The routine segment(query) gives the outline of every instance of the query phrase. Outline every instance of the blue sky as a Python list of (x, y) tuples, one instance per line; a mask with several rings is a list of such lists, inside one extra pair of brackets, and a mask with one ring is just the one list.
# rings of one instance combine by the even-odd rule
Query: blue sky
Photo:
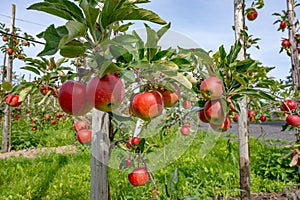
[[(190, 0), (186, 1), (180, 0), (153, 0), (147, 4), (141, 4), (141, 6), (152, 10), (161, 16), (163, 19), (172, 24), (170, 33), (175, 33), (165, 38), (172, 41), (174, 46), (183, 46), (186, 44), (195, 45), (209, 51), (209, 50), (216, 51), (220, 45), (224, 45), (227, 50), (234, 42), (234, 33), (232, 29), (233, 23), (233, 0)], [(260, 50), (251, 47), (250, 51), (252, 58), (259, 60), (264, 65), (277, 67), (269, 74), (279, 79), (283, 79), (289, 74), (290, 64), (290, 58), (284, 53), (279, 54), (281, 39), (289, 37), (287, 32), (282, 33), (277, 31), (278, 25), (272, 25), (277, 18), (271, 15), (275, 12), (280, 12), (286, 8), (286, 0), (265, 0), (265, 7), (257, 12), (259, 12), (257, 20), (250, 22), (246, 20), (247, 25), (249, 29), (249, 34), (262, 39), (259, 42)], [(4, 23), (10, 26), (11, 4), (16, 4), (16, 26), (20, 28), (24, 31), (32, 35), (36, 35), (45, 29), (49, 24), (62, 25), (65, 21), (41, 12), (26, 10), (29, 5), (40, 1), (34, 0), (1, 0), (0, 13), (0, 22)], [(37, 43), (36, 48), (31, 48), (26, 51), (27, 55), (33, 57), (44, 48)], [(134, 27), (138, 29), (143, 27), (142, 23), (136, 23)], [(15, 70), (22, 65), (22, 63), (15, 64)], [(2, 64), (3, 55), (0, 55), (0, 63)], [(179, 38), (170, 38), (173, 36), (182, 36)], [(247, 0), (246, 2), (248, 7), (251, 2)], [(154, 24), (149, 25), (156, 27)]]

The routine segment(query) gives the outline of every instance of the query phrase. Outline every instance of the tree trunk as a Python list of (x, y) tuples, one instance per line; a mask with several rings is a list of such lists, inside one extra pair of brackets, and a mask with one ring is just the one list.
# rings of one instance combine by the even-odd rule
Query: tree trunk
[(111, 120), (108, 113), (102, 112), (95, 109), (93, 111), (92, 127), (91, 160), (90, 166), (91, 164), (91, 177), (90, 200), (106, 200), (110, 199), (109, 191), (108, 172), (108, 165), (110, 154), (110, 141), (109, 137), (112, 130), (111, 126)]
[[(241, 195), (241, 199), (250, 199), (250, 158), (249, 139), (249, 135), (247, 115), (247, 99), (245, 96), (239, 103), (240, 109), (241, 111), (239, 116), (238, 125), (238, 130), (239, 152), (239, 159), (240, 181), (240, 189), (242, 190)], [(246, 58), (245, 45), (244, 38), (240, 31), (244, 29), (244, 0), (234, 0), (234, 10), (235, 32), (235, 36), (236, 40), (242, 44), (242, 48), (238, 56), (237, 60), (243, 60)]]
[[(1, 146), (2, 152), (3, 153), (7, 152), (9, 148), (8, 148), (11, 144), (10, 145), (8, 141), (9, 131), (11, 131), (10, 125), (11, 127), (11, 116), (10, 107), (7, 105), (5, 105), (4, 116), (4, 121), (2, 133), (2, 142)], [(12, 82), (13, 64), (13, 60), (9, 55), (7, 69), (6, 81), (10, 83)], [(15, 22), (15, 12), (16, 8), (15, 4), (12, 4), (12, 9), (11, 28), (11, 34), (15, 33), (14, 32)], [(11, 134), (10, 135), (11, 137)]]
[(291, 57), (292, 73), (292, 77), (294, 85), (295, 90), (300, 90), (300, 79), (299, 74), (300, 76), (299, 67), (299, 61), (298, 56), (297, 43), (295, 35), (295, 22), (294, 17), (295, 19), (294, 8), (294, 0), (287, 0), (288, 20), (290, 25), (288, 30), (289, 40), (291, 44), (290, 48), (291, 52)]

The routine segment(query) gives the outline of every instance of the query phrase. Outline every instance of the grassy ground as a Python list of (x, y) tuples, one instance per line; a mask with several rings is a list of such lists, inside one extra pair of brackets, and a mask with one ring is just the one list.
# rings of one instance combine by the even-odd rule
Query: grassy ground
[[(168, 195), (172, 199), (211, 199), (211, 197), (225, 197), (238, 195), (239, 191), (239, 181), (238, 160), (237, 143), (234, 139), (235, 135), (215, 135), (212, 133), (199, 132), (196, 136), (188, 150), (174, 162), (159, 170), (153, 172), (154, 179), (161, 194), (158, 199), (167, 199)], [(90, 163), (90, 153), (88, 147), (79, 146), (79, 152), (74, 154), (68, 155), (57, 154), (53, 153), (49, 154), (42, 154), (35, 158), (12, 158), (0, 160), (0, 199), (6, 200), (7, 199), (57, 199), (61, 200), (66, 199), (89, 199)], [(282, 190), (287, 187), (296, 185), (298, 181), (297, 174), (297, 168), (288, 166), (290, 159), (281, 159), (288, 151), (275, 146), (266, 145), (256, 139), (251, 138), (251, 192), (277, 192)], [(151, 198), (153, 188), (149, 181), (144, 187), (132, 187), (127, 179), (127, 175), (134, 168), (130, 167), (123, 170), (110, 169), (109, 173), (111, 196), (112, 199), (147, 199)], [(212, 149), (203, 148), (207, 142), (208, 136), (216, 141)]]

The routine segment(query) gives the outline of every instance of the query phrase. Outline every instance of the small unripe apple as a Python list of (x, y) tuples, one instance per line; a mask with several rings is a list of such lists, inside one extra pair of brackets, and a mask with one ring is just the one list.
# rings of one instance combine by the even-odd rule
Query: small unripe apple
[(191, 101), (188, 100), (184, 100), (182, 103), (183, 108), (188, 109), (192, 107)]

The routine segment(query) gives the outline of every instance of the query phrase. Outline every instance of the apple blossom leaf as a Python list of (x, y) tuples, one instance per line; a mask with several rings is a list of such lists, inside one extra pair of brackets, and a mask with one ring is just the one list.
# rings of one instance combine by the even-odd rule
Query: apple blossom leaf
[(175, 76), (171, 76), (167, 78), (173, 79), (188, 89), (191, 89), (192, 87), (192, 83), (188, 80), (186, 76), (185, 76), (181, 73), (177, 73), (177, 75)]
[(67, 22), (65, 26), (68, 32), (69, 33), (62, 38), (61, 39), (59, 43), (58, 48), (62, 48), (65, 44), (70, 42), (75, 39), (79, 37), (84, 37), (86, 34), (87, 29), (86, 25), (80, 22), (70, 20), (70, 21)]
[(3, 81), (2, 84), (2, 89), (5, 91), (11, 91), (13, 87), (12, 84), (6, 81)]
[(80, 8), (74, 3), (68, 0), (44, 0), (46, 1), (34, 4), (27, 8), (28, 9), (40, 11), (68, 20), (76, 20), (81, 22), (85, 22), (84, 17)]
[(68, 31), (66, 27), (65, 26), (61, 26), (57, 28), (56, 29), (52, 23), (42, 34), (41, 32), (41, 36), (46, 40), (46, 43), (44, 48), (38, 55), (38, 56), (42, 56), (53, 55), (58, 51), (58, 48), (61, 38), (68, 34)]
[(86, 48), (83, 43), (80, 42), (76, 40), (74, 40), (66, 44), (62, 47), (61, 47), (60, 51), (60, 55), (62, 55), (64, 57), (71, 58), (83, 56), (86, 49)]
[(19, 93), (19, 102), (23, 102), (31, 91), (32, 91), (33, 87), (34, 86), (30, 85), (29, 86), (22, 89)]
[(100, 10), (97, 8), (93, 7), (93, 5), (89, 2), (87, 0), (83, 0), (80, 2), (80, 6), (83, 10), (85, 15), (85, 18), (87, 25), (92, 33), (95, 31), (96, 22), (98, 17), (100, 13)]
[(38, 75), (40, 75), (40, 71), (37, 69), (33, 67), (29, 66), (24, 66), (22, 67), (21, 68), (21, 69), (29, 71), (34, 73)]
[(110, 25), (115, 22), (127, 20), (141, 20), (148, 21), (159, 24), (166, 24), (166, 22), (162, 19), (155, 13), (149, 10), (141, 8), (131, 7), (122, 7), (118, 9), (112, 8), (107, 8), (109, 7), (105, 5), (109, 2), (111, 1), (107, 1), (104, 6), (103, 10), (100, 16), (100, 18), (101, 24), (103, 28), (107, 28)]

